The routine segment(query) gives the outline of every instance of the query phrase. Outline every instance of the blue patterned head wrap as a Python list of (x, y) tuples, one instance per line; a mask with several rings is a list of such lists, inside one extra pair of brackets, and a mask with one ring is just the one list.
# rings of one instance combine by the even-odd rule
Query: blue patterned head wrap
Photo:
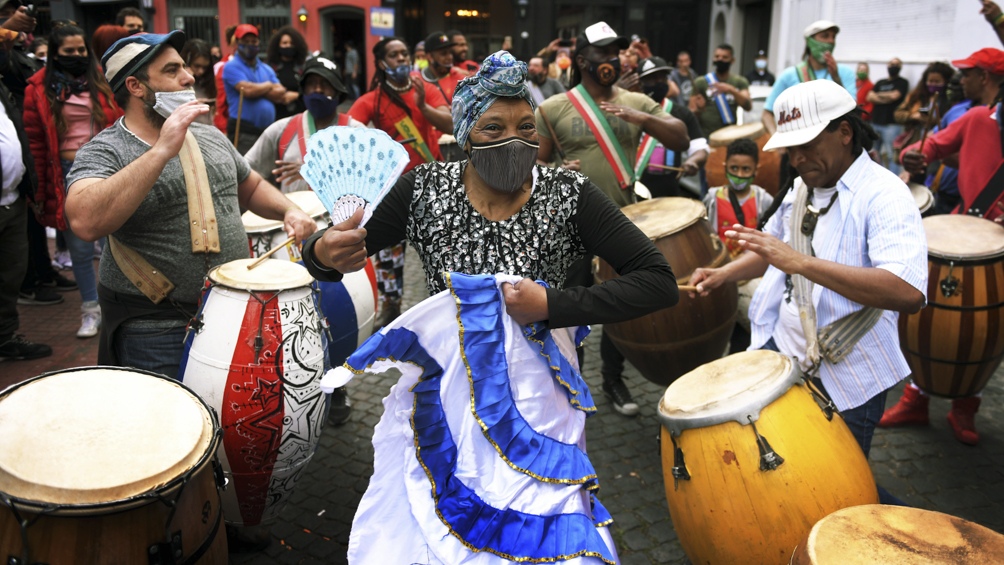
[(535, 106), (533, 100), (526, 86), (527, 64), (518, 60), (506, 51), (498, 51), (485, 59), (476, 75), (463, 79), (456, 87), (452, 103), (452, 116), (454, 127), (454, 135), (461, 149), (465, 146), (470, 132), (474, 125), (491, 105), (500, 98), (521, 98), (527, 100), (533, 110)]

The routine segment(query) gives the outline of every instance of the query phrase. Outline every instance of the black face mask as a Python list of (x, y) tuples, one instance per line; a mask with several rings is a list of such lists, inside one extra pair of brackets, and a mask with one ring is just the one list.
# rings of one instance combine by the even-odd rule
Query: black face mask
[(659, 83), (648, 85), (643, 85), (644, 93), (657, 102), (661, 102), (667, 95), (669, 91), (669, 84), (664, 81)]
[(901, 69), (900, 67), (893, 66), (889, 66), (888, 68), (887, 66), (888, 75), (892, 78), (896, 78), (899, 76)]
[(88, 71), (90, 64), (90, 58), (87, 56), (75, 56), (57, 55), (54, 59), (53, 63), (56, 68), (66, 74), (72, 77), (79, 77), (83, 75)]
[(295, 47), (280, 47), (278, 51), (280, 57), (293, 59), (295, 57), (297, 51)]
[(601, 86), (607, 87), (613, 85), (619, 78), (621, 71), (621, 66), (619, 57), (615, 57), (609, 60), (599, 63), (594, 62), (587, 59), (588, 66), (586, 72)]
[(714, 61), (713, 63), (715, 67), (716, 73), (720, 74), (724, 74), (729, 72), (732, 63), (729, 61)]

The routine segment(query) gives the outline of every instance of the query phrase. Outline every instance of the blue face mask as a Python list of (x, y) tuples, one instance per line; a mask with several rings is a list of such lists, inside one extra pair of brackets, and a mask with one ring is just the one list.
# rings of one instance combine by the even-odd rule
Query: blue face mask
[(330, 97), (318, 92), (304, 95), (304, 103), (308, 111), (316, 118), (325, 119), (336, 113), (339, 102), (337, 97)]
[(395, 68), (388, 67), (386, 70), (386, 74), (391, 81), (396, 83), (403, 84), (408, 83), (411, 70), (410, 65), (406, 64)]

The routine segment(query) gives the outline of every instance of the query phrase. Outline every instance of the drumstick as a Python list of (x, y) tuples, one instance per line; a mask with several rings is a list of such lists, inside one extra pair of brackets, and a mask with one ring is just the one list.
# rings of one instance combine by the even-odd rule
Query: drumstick
[(554, 147), (563, 163), (566, 159), (566, 156), (563, 150), (552, 125), (545, 112), (543, 107), (538, 107), (539, 110), (546, 126), (554, 143)]
[(235, 134), (233, 143), (235, 148), (238, 147), (239, 134), (240, 130), (242, 111), (243, 102), (244, 98), (244, 93), (243, 89), (240, 89), (239, 94), (239, 98), (237, 114), (237, 120), (235, 128)]
[(923, 154), (924, 145), (929, 132), (934, 126), (938, 124), (938, 111), (939, 109), (936, 98), (931, 101), (931, 114), (928, 118), (925, 126), (922, 131), (922, 136), (920, 142), (919, 151)]
[(685, 168), (664, 165), (653, 163), (649, 163), (648, 166), (660, 169), (678, 172), (683, 172)]
[(290, 237), (282, 244), (268, 251), (258, 258), (252, 263), (247, 266), (248, 271), (249, 270), (253, 269), (259, 265), (265, 260), (278, 251), (289, 246), (295, 242), (295, 237)]
[(691, 285), (678, 285), (678, 287), (679, 291), (684, 292), (699, 292), (697, 286)]

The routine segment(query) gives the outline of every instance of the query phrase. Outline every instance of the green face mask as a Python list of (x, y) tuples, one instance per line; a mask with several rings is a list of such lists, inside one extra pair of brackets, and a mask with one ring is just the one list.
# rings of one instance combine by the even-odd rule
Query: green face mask
[(868, 77), (868, 73), (864, 72), (861, 72), (857, 73), (857, 78), (861, 80), (866, 80)]
[(835, 47), (835, 43), (828, 43), (819, 41), (810, 36), (806, 41), (810, 52), (811, 57), (819, 63), (825, 63), (825, 53), (830, 52), (832, 53)]
[(742, 177), (736, 176), (726, 171), (726, 176), (729, 182), (729, 188), (736, 192), (742, 192), (750, 188), (753, 182), (754, 176), (746, 177)]

